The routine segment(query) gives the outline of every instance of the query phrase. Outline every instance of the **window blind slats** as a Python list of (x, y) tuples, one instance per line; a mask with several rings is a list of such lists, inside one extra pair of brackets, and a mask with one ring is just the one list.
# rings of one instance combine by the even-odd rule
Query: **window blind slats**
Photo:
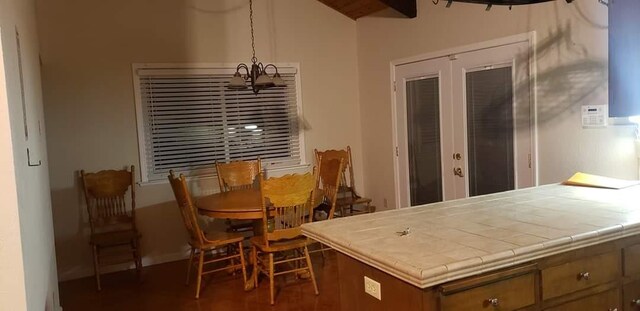
[(261, 90), (257, 96), (250, 89), (242, 90), (229, 90), (227, 86), (230, 76), (227, 69), (188, 70), (182, 69), (163, 69), (154, 75), (155, 70), (145, 69), (139, 79), (140, 93), (144, 124), (144, 142), (147, 176), (148, 180), (164, 179), (169, 169), (191, 175), (212, 173), (212, 166), (215, 161), (246, 160), (260, 156), (266, 166), (292, 165), (300, 163), (300, 148), (295, 70), (285, 70), (286, 74), (281, 74), (287, 86)]
[(234, 112), (235, 111), (218, 111), (214, 110), (204, 111), (194, 111), (188, 110), (181, 113), (169, 113), (162, 111), (158, 113), (149, 110), (149, 114), (153, 114), (156, 119), (156, 123), (163, 120), (181, 119), (186, 121), (191, 120), (201, 120), (217, 122), (222, 119), (238, 119), (242, 120), (246, 119), (258, 121), (262, 119), (267, 120), (271, 118), (286, 115), (286, 116), (297, 115), (297, 111), (286, 109), (273, 109), (275, 110)]
[[(184, 139), (171, 142), (157, 142), (152, 145), (155, 150), (164, 150), (164, 148), (173, 147), (183, 147), (206, 146), (211, 146), (222, 147), (227, 146), (228, 143), (220, 143), (212, 142), (212, 139), (206, 140), (195, 140)], [(232, 137), (228, 138), (230, 142), (234, 140), (238, 141), (244, 141), (247, 143), (251, 143), (259, 140), (260, 143), (264, 143), (268, 139), (271, 143), (275, 143), (281, 140), (288, 141), (290, 140), (290, 135), (273, 135), (269, 137), (265, 138), (257, 138), (253, 141), (247, 138), (243, 137), (236, 139)], [(162, 155), (156, 155), (157, 157)]]
[[(283, 150), (245, 150), (244, 152), (240, 152), (220, 153), (216, 155), (221, 156), (226, 156), (230, 154), (235, 154), (236, 157), (251, 157), (254, 159), (259, 155), (265, 158), (278, 158), (289, 157), (290, 153), (286, 152)], [(157, 159), (158, 165), (166, 165), (185, 162), (188, 163), (202, 160), (212, 164), (210, 160), (210, 154), (200, 153), (188, 153), (178, 157)]]

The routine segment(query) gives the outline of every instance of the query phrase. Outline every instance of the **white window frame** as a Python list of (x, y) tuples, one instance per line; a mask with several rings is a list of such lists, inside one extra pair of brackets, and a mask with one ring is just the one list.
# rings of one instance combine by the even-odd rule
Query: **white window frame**
[[(139, 158), (140, 168), (141, 184), (146, 184), (165, 183), (166, 179), (161, 180), (155, 179), (150, 180), (147, 163), (147, 156), (144, 118), (140, 78), (138, 72), (145, 69), (150, 70), (167, 70), (174, 71), (181, 70), (197, 72), (199, 70), (216, 70), (223, 74), (228, 74), (230, 80), (236, 70), (237, 63), (132, 63), (132, 72), (134, 91), (134, 98), (136, 113)], [(273, 167), (273, 170), (281, 171), (279, 170), (297, 169), (307, 166), (305, 147), (302, 102), (302, 93), (299, 63), (273, 63), (280, 69), (284, 69), (293, 72), (295, 77), (296, 96), (296, 100), (298, 124), (298, 132), (299, 154), (300, 163), (294, 165)], [(215, 171), (211, 169), (211, 173), (198, 174), (189, 176), (192, 178), (208, 178), (215, 177)], [(262, 165), (270, 172), (269, 165)]]

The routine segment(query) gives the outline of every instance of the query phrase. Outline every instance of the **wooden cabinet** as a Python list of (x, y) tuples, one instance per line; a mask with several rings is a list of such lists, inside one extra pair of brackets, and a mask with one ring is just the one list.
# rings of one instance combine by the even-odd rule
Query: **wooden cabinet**
[(616, 280), (620, 274), (619, 262), (620, 258), (619, 252), (615, 251), (570, 261), (560, 265), (547, 268), (542, 270), (542, 292), (544, 300), (556, 297), (588, 288)]
[(495, 309), (504, 310), (515, 310), (536, 304), (535, 293), (535, 275), (532, 271), (523, 275), (512, 277), (495, 281), (485, 285), (475, 287), (457, 292), (448, 294), (448, 288), (459, 284), (454, 284), (450, 286), (443, 286), (441, 300), (441, 310), (491, 310)]
[[(605, 311), (640, 310), (640, 236), (632, 236), (533, 260), (527, 263), (440, 284), (426, 288), (419, 288), (404, 282), (395, 277), (347, 256), (339, 254), (338, 259), (340, 281), (341, 305), (343, 310), (356, 311), (399, 310), (443, 311), (454, 310), (551, 310), (555, 311), (600, 310)], [(365, 275), (381, 284), (382, 299), (378, 300), (364, 292), (363, 279)]]
[(591, 310), (614, 311), (622, 311), (619, 300), (620, 294), (617, 288), (608, 291), (593, 295), (592, 295), (551, 308), (544, 309), (550, 311), (578, 311)]
[(621, 304), (624, 310), (640, 310), (640, 280), (624, 285), (623, 290), (623, 300)]
[(640, 274), (640, 244), (636, 244), (628, 246), (623, 249), (624, 263), (623, 271), (625, 276), (631, 276), (635, 275)]
[(638, 54), (640, 47), (640, 18), (640, 1), (632, 0), (608, 1), (609, 25), (609, 73), (609, 116), (614, 117), (626, 117), (640, 115), (640, 88), (638, 84), (640, 77), (640, 58)]

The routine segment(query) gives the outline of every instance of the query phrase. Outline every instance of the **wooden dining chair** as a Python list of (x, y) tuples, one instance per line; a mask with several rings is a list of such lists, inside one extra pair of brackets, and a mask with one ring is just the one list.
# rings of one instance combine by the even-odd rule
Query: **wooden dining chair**
[[(366, 213), (370, 213), (375, 211), (375, 206), (371, 205), (372, 199), (360, 196), (356, 191), (355, 180), (353, 169), (353, 164), (350, 146), (347, 146), (346, 149), (338, 150), (331, 150), (319, 151), (315, 148), (314, 151), (317, 163), (320, 157), (320, 156), (327, 161), (334, 159), (343, 159), (344, 163), (343, 165), (338, 196), (336, 203), (337, 209), (340, 209), (340, 217), (351, 215)], [(363, 206), (365, 209), (358, 209), (357, 206)]]
[[(322, 201), (319, 205), (323, 206), (322, 211), (326, 213), (326, 217), (315, 217), (314, 220), (332, 219), (335, 214), (341, 177), (344, 165), (344, 159), (340, 158), (324, 158), (319, 154), (318, 163), (318, 171), (316, 183), (316, 188), (319, 189), (322, 194)], [(318, 208), (313, 215), (318, 215)]]
[[(140, 235), (136, 229), (135, 214), (135, 183), (134, 166), (130, 166), (130, 170), (105, 170), (94, 173), (87, 173), (81, 169), (81, 175), (91, 231), (90, 242), (93, 252), (93, 258), (97, 289), (101, 290), (100, 269), (104, 259), (109, 258), (113, 259), (116, 252), (108, 254), (102, 252), (107, 249), (116, 251), (124, 247), (130, 248), (126, 251), (131, 253), (137, 272), (139, 277), (142, 266), (140, 252)], [(126, 191), (130, 191), (130, 200), (126, 199)], [(119, 263), (123, 261), (119, 260), (112, 263)]]
[[(199, 297), (203, 275), (230, 269), (233, 270), (240, 268), (242, 272), (244, 283), (247, 283), (246, 268), (242, 242), (244, 238), (241, 234), (237, 233), (219, 232), (203, 232), (198, 223), (196, 211), (191, 196), (187, 187), (186, 180), (183, 175), (176, 177), (172, 171), (170, 171), (169, 180), (181, 213), (184, 224), (189, 234), (190, 238), (189, 244), (191, 248), (185, 283), (188, 285), (191, 268), (194, 264), (194, 258), (198, 257), (197, 268), (196, 300)], [(214, 267), (205, 271), (204, 266), (228, 260), (229, 264), (221, 268)], [(212, 254), (211, 258), (205, 258), (207, 251)], [(237, 258), (239, 263), (235, 264)], [(233, 245), (238, 247), (228, 247)]]
[[(314, 174), (309, 173), (302, 175), (295, 174), (271, 178), (264, 180), (260, 174), (260, 184), (263, 201), (263, 235), (251, 238), (254, 269), (268, 276), (270, 284), (270, 304), (275, 304), (274, 277), (280, 275), (308, 271), (315, 290), (315, 295), (319, 294), (307, 246), (309, 242), (307, 238), (302, 236), (300, 226), (304, 223), (312, 221), (312, 202), (315, 186)], [(294, 257), (286, 256), (279, 258), (273, 256), (284, 252), (292, 252)], [(254, 281), (257, 288), (258, 282), (257, 273)]]
[[(314, 203), (316, 207), (313, 213), (314, 217), (313, 221), (329, 220), (333, 218), (335, 214), (338, 192), (340, 185), (341, 174), (344, 166), (344, 159), (332, 158), (326, 159), (322, 158), (322, 155), (319, 155), (317, 167), (319, 167), (316, 179), (316, 188), (322, 195), (320, 204)], [(324, 261), (324, 252), (326, 249), (323, 244), (319, 243), (319, 247), (309, 252), (311, 253), (322, 252), (322, 257)]]
[[(215, 166), (218, 178), (218, 183), (220, 188), (220, 192), (224, 192), (245, 189), (249, 189), (253, 187), (262, 168), (259, 156), (256, 160), (248, 161), (233, 161), (226, 163), (215, 162)], [(243, 232), (253, 230), (253, 221), (247, 221), (227, 220), (228, 231), (235, 232)]]

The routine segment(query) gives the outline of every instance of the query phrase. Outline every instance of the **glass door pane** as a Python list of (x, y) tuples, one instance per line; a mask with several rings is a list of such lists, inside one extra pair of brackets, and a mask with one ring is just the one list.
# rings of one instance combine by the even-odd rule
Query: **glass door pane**
[(469, 196), (481, 195), (514, 189), (514, 162), (513, 99), (512, 66), (493, 69), (488, 69), (466, 73), (466, 95), (468, 167)]
[(411, 206), (442, 201), (442, 183), (440, 137), (439, 80), (437, 77), (410, 80), (406, 82), (407, 122), (410, 192)]

